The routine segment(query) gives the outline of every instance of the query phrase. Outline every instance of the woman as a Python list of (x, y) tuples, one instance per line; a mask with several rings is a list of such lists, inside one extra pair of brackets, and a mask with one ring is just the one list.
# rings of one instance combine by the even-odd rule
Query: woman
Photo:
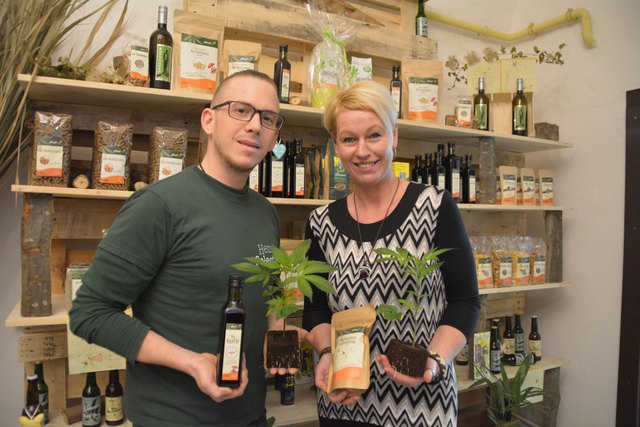
[[(336, 151), (354, 186), (354, 191), (347, 197), (312, 211), (307, 225), (306, 238), (312, 239), (310, 258), (324, 260), (338, 268), (328, 276), (336, 290), (335, 296), (314, 292), (313, 301), (305, 300), (303, 327), (311, 332), (313, 347), (321, 355), (315, 372), (316, 384), (323, 392), (318, 395), (320, 426), (455, 426), (457, 414), (457, 388), (453, 360), (473, 332), (479, 313), (479, 300), (473, 256), (460, 214), (449, 193), (441, 188), (399, 180), (392, 172), (392, 163), (398, 140), (396, 121), (397, 114), (387, 88), (375, 82), (359, 82), (334, 97), (325, 110), (324, 125), (335, 142)], [(374, 264), (376, 247), (393, 249), (402, 247), (419, 256), (430, 248), (454, 248), (439, 257), (445, 264), (427, 281), (428, 298), (423, 298), (418, 343), (436, 354), (428, 359), (423, 378), (413, 378), (395, 371), (384, 354), (388, 342), (394, 338), (410, 342), (409, 316), (398, 322), (389, 322), (378, 316), (370, 334), (371, 354), (371, 386), (361, 396), (349, 396), (343, 391), (326, 395), (330, 353), (330, 323), (332, 313), (367, 304), (393, 303), (397, 298), (407, 298), (407, 291), (415, 285), (392, 264)]]

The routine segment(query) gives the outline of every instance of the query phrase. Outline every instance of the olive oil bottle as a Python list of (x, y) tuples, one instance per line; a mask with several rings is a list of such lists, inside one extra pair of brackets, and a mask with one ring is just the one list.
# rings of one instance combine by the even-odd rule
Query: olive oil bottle
[(217, 383), (219, 386), (235, 388), (239, 387), (241, 383), (243, 340), (244, 342), (245, 309), (242, 300), (243, 278), (239, 276), (231, 275), (228, 282), (228, 300), (222, 309), (220, 327), (218, 348), (219, 354), (217, 376)]
[(170, 89), (171, 83), (172, 55), (173, 42), (171, 34), (167, 31), (167, 20), (168, 10), (167, 6), (159, 6), (158, 11), (158, 28), (151, 34), (149, 48), (149, 66), (150, 88)]
[(289, 103), (290, 95), (291, 63), (287, 60), (288, 44), (281, 44), (279, 48), (279, 60), (274, 65), (274, 81), (276, 85), (278, 97), (280, 103)]

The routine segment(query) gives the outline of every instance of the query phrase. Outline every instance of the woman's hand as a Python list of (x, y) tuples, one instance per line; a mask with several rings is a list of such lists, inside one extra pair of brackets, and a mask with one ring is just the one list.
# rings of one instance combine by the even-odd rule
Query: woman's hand
[(437, 371), (434, 371), (433, 368), (426, 368), (422, 377), (410, 377), (395, 370), (390, 363), (386, 355), (379, 355), (375, 360), (380, 363), (389, 378), (396, 383), (409, 387), (415, 387), (424, 382), (430, 383), (433, 377), (436, 375)]

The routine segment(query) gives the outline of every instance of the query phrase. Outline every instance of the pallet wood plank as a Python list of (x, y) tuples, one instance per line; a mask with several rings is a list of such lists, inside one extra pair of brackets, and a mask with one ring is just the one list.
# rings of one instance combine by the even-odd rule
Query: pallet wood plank
[(21, 250), (22, 280), (21, 315), (25, 317), (34, 317), (49, 316), (52, 312), (50, 271), (49, 273), (50, 251), (50, 241), (52, 232), (54, 212), (53, 197), (49, 195), (35, 194), (25, 194), (24, 198), (21, 228)]
[(33, 333), (23, 334), (19, 337), (18, 344), (18, 357), (20, 362), (32, 362), (56, 359), (67, 358), (67, 338), (65, 332), (45, 332), (43, 333)]
[(123, 200), (104, 200), (99, 203), (88, 199), (78, 199), (56, 198), (55, 203), (55, 221), (51, 237), (55, 239), (103, 239), (103, 232), (109, 228), (123, 204)]
[(562, 282), (563, 261), (562, 252), (562, 211), (546, 211), (544, 214), (545, 223), (546, 257), (546, 282)]

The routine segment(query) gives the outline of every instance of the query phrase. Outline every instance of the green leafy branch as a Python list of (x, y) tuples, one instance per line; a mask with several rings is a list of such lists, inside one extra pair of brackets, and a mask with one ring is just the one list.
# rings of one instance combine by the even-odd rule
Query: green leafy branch
[(430, 295), (425, 292), (426, 279), (437, 269), (444, 263), (437, 258), (443, 253), (452, 249), (448, 248), (440, 249), (434, 248), (426, 252), (420, 257), (414, 255), (404, 248), (399, 248), (395, 250), (391, 250), (386, 248), (380, 248), (373, 250), (379, 255), (374, 262), (378, 263), (391, 262), (396, 263), (399, 269), (406, 275), (411, 276), (414, 280), (415, 288), (406, 292), (411, 298), (399, 299), (395, 300), (405, 308), (403, 313), (397, 306), (388, 304), (380, 304), (376, 309), (377, 313), (381, 315), (388, 321), (395, 321), (402, 320), (405, 314), (408, 313), (412, 316), (412, 346), (416, 346), (418, 322), (417, 320), (420, 312), (423, 309), (420, 303), (423, 297)]
[(296, 306), (297, 295), (296, 284), (301, 293), (311, 300), (314, 286), (324, 292), (332, 294), (335, 292), (329, 281), (319, 274), (333, 272), (336, 268), (322, 261), (310, 260), (306, 256), (311, 244), (311, 240), (304, 240), (296, 246), (290, 255), (283, 249), (273, 246), (273, 259), (265, 260), (258, 258), (247, 258), (242, 262), (231, 265), (235, 269), (252, 274), (245, 281), (249, 283), (256, 282), (261, 282), (264, 289), (263, 296), (267, 297), (267, 315), (275, 315), (276, 319), (284, 319), (285, 327), (287, 317), (300, 309)]

